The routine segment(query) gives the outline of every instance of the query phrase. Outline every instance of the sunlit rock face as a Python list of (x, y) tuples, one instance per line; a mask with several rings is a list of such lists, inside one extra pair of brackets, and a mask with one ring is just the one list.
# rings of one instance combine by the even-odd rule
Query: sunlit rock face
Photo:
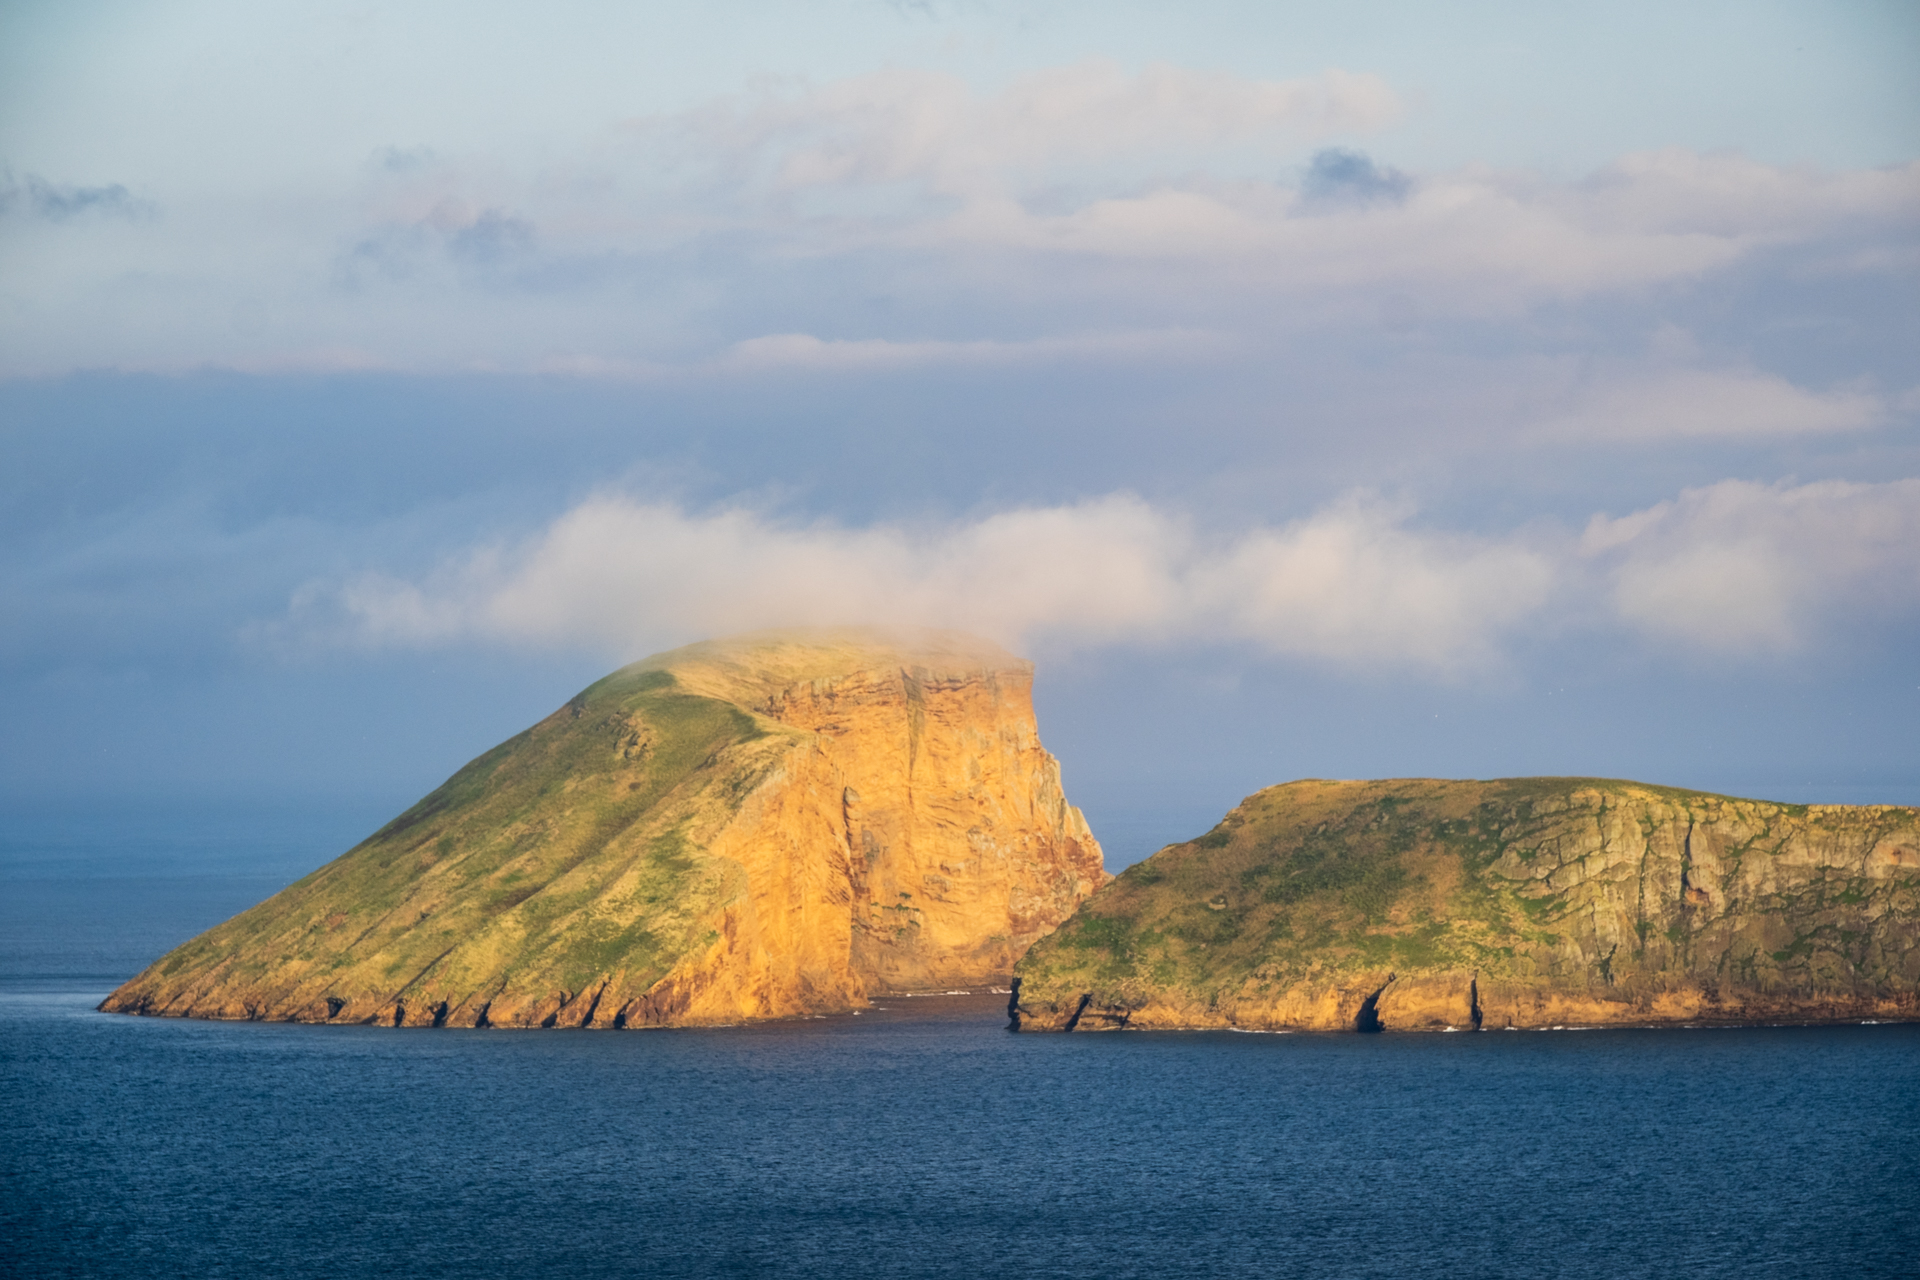
[(1780, 805), (1612, 780), (1538, 778), (1495, 781), (1294, 782), (1255, 793), (1200, 839), (1169, 847), (1122, 874), (1022, 959), (1010, 1012), (1022, 1029), (1190, 1028), (1460, 1030), (1570, 1026), (1796, 1022), (1920, 1018), (1920, 810), (1905, 807)]
[(1037, 735), (1031, 703), (1031, 665), (986, 642), (959, 633), (842, 631), (765, 632), (663, 653), (609, 675), (532, 728), (485, 754), (364, 843), (265, 902), (171, 952), (112, 994), (102, 1009), (156, 1015), (397, 1025), (612, 1028), (725, 1022), (850, 1009), (883, 991), (1005, 982), (1020, 954), (1105, 881), (1100, 851)]

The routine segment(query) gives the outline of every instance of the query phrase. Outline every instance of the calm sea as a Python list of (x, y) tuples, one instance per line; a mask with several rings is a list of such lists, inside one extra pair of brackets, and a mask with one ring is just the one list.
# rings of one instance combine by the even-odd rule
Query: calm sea
[(158, 951), (276, 888), (308, 855), (298, 839), (244, 867), (248, 835), (25, 826), (0, 851), (0, 1269), (23, 1276), (454, 1277), (1870, 1276), (1920, 1274), (1920, 1027), (1400, 1035), (1007, 1034), (1001, 995), (893, 999), (865, 1015), (714, 1030), (630, 1033), (383, 1030), (129, 1019), (91, 1012), (108, 988)]

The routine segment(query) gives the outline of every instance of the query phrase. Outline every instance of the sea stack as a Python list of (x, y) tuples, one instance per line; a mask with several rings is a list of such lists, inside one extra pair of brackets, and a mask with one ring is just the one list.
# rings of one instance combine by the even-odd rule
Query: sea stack
[(1203, 837), (1165, 849), (1120, 875), (1020, 961), (1010, 1013), (1020, 1029), (1229, 1028), (1248, 1030), (1492, 1030), (1575, 1026), (1794, 1023), (1920, 1018), (1920, 811), (1910, 807), (1776, 804), (1606, 779), (1529, 778), (1498, 781), (1296, 782), (1256, 792)]
[(108, 997), (102, 1010), (153, 1015), (414, 1026), (615, 1028), (715, 1023), (848, 1010), (883, 992), (1005, 982), (1019, 956), (1105, 881), (1100, 848), (1062, 791), (1057, 761), (1040, 745), (1031, 705), (1031, 665), (985, 641), (954, 632), (774, 631), (688, 646), (626, 667), (593, 685), (537, 725), (484, 754), (362, 844), (266, 901), (170, 952)]

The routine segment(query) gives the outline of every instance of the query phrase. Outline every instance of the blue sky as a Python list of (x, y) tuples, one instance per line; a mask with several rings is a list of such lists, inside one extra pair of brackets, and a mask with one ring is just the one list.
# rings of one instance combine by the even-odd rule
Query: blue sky
[(712, 633), (780, 623), (902, 622), (978, 629), (1037, 659), (1043, 732), (1117, 864), (1201, 827), (1250, 789), (1296, 776), (1608, 774), (1787, 799), (1920, 802), (1920, 236), (1920, 11), (1909, 4), (1467, 5), (786, 4), (489, 6), (182, 3), (0, 6), (0, 697), (0, 786), (7, 796), (306, 796), (397, 807), (619, 662)]

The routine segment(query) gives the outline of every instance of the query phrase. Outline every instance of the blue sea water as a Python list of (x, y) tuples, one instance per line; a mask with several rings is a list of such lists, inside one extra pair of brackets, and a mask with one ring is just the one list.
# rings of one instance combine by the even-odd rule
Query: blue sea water
[(1920, 1026), (1425, 1035), (1008, 1034), (1000, 995), (890, 999), (864, 1015), (719, 1029), (614, 1033), (411, 1030), (188, 1022), (98, 1015), (92, 1005), (150, 955), (285, 883), (283, 870), (222, 861), (220, 835), (202, 835), (202, 858), (85, 856), (92, 836), (52, 860), (0, 848), (0, 1268), (10, 1275), (132, 1277), (475, 1277), (1894, 1276), (1920, 1272)]

